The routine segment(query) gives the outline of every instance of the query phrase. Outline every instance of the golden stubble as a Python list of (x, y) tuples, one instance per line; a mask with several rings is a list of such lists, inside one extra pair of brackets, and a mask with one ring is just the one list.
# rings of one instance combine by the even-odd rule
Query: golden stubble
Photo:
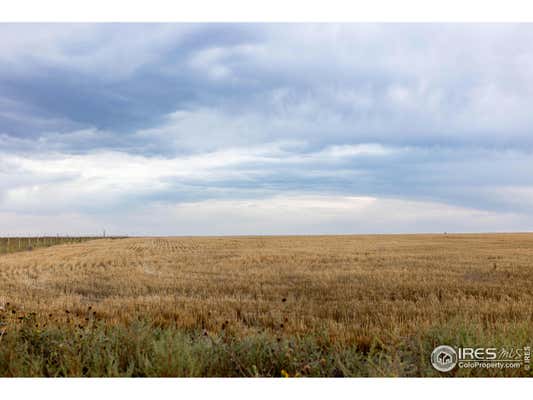
[(279, 335), (304, 335), (308, 333), (326, 332), (332, 339), (344, 341), (358, 340), (366, 335), (403, 337), (435, 327), (458, 322), (501, 331), (519, 324), (533, 323), (533, 234), (441, 235), (300, 236), (288, 237), (204, 237), (102, 239), (4, 255), (0, 256), (0, 309), (15, 309), (16, 316), (34, 312), (51, 323), (76, 323), (96, 319), (104, 320), (110, 324), (127, 323), (136, 319), (147, 319), (156, 324), (218, 332), (225, 330), (237, 335), (266, 331)]

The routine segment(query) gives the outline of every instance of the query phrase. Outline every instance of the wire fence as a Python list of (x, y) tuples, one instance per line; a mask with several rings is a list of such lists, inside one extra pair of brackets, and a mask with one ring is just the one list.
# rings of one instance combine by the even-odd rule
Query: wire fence
[(121, 239), (128, 236), (93, 236), (89, 235), (81, 236), (51, 236), (10, 236), (0, 237), (0, 254), (4, 254), (22, 251), (31, 251), (35, 249), (53, 246), (55, 245), (81, 243), (90, 240), (103, 239)]

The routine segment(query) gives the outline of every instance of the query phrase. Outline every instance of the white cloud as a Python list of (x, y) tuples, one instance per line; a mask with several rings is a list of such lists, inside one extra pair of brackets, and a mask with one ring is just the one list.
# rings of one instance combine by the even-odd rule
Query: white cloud
[(440, 203), (365, 197), (286, 194), (252, 200), (210, 200), (173, 204), (149, 204), (131, 209), (114, 211), (112, 215), (101, 214), (90, 217), (77, 213), (59, 213), (51, 215), (31, 216), (22, 212), (14, 214), (0, 213), (3, 222), (2, 229), (5, 233), (15, 234), (40, 233), (100, 233), (103, 227), (111, 234), (150, 235), (199, 235), (250, 234), (340, 234), (363, 233), (473, 232), (501, 231), (501, 225), (513, 231), (527, 230), (533, 219), (520, 214), (491, 212), (461, 207), (454, 207)]
[(261, 53), (261, 47), (257, 45), (243, 44), (223, 47), (210, 47), (199, 50), (193, 54), (187, 64), (194, 70), (199, 70), (207, 74), (210, 79), (217, 80), (224, 80), (226, 84), (231, 81), (240, 80), (233, 70), (232, 66), (238, 66), (238, 62), (244, 60), (246, 63), (246, 58), (254, 58)]
[(401, 150), (389, 148), (376, 144), (365, 144), (350, 146), (332, 146), (316, 152), (302, 153), (294, 150), (295, 143), (274, 142), (260, 146), (228, 148), (223, 150), (165, 158), (106, 151), (102, 152), (78, 155), (52, 153), (39, 156), (0, 155), (0, 176), (6, 175), (6, 179), (0, 187), (4, 193), (0, 203), (5, 210), (61, 211), (66, 209), (75, 211), (77, 207), (101, 209), (159, 193), (176, 191), (184, 185), (215, 185), (219, 181), (232, 180), (253, 182), (263, 175), (276, 171), (284, 165), (315, 165), (319, 163), (335, 163), (344, 158), (384, 156)]
[(464, 231), (498, 231), (503, 224), (513, 230), (527, 230), (527, 222), (520, 214), (489, 212), (462, 207), (455, 207), (440, 203), (366, 197), (331, 196), (323, 195), (308, 196), (296, 195), (279, 195), (271, 198), (241, 201), (237, 200), (226, 201), (216, 200), (180, 204), (167, 210), (171, 219), (180, 223), (179, 234), (286, 234), (355, 233), (382, 233)]

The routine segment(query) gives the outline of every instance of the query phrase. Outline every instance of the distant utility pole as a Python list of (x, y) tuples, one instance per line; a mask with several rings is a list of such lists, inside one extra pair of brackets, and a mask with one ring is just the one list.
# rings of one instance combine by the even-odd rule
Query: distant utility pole
[(103, 232), (103, 236), (105, 239), (106, 235), (106, 231), (104, 228)]

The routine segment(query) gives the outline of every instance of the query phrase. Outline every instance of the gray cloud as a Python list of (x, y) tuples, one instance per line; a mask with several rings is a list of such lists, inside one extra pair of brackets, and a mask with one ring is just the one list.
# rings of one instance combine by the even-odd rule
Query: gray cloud
[[(528, 24), (159, 24), (0, 24), (0, 209), (9, 219), (74, 215), (83, 226), (133, 224), (126, 216), (134, 212), (147, 218), (139, 225), (150, 227), (149, 220), (188, 203), (210, 209), (226, 232), (249, 231), (233, 213), (213, 210), (252, 200), (265, 210), (279, 203), (295, 205), (295, 199), (318, 195), (323, 203), (329, 200), (328, 216), (350, 196), (371, 198), (395, 225), (395, 230), (407, 230), (416, 218), (412, 201), (438, 214), (416, 229), (442, 231), (450, 214), (456, 215), (455, 229), (520, 230), (523, 224), (508, 221), (529, 221), (533, 211), (533, 139), (531, 135), (533, 98), (533, 27)], [(338, 217), (317, 221), (313, 229), (298, 220), (299, 231), (327, 229), (340, 224)], [(410, 220), (393, 217), (394, 205), (409, 211)], [(286, 231), (269, 224), (268, 232)], [(490, 224), (481, 223), (483, 215), (490, 215)], [(370, 226), (358, 216), (359, 226)], [(200, 226), (190, 232), (204, 232)]]

